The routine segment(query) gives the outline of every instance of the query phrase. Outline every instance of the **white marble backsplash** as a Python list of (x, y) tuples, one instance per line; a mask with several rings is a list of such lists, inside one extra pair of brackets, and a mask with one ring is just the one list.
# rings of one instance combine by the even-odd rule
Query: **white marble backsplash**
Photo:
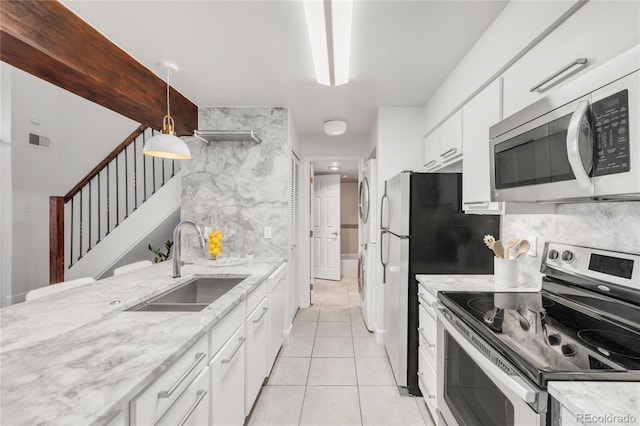
[[(252, 252), (258, 256), (286, 256), (288, 252), (290, 160), (291, 156), (288, 138), (288, 112), (286, 108), (272, 107), (229, 108), (215, 107), (199, 108), (199, 128), (203, 130), (258, 130), (263, 143), (241, 142), (204, 142), (196, 140), (189, 143), (193, 158), (183, 165), (181, 218), (192, 220), (200, 226), (221, 229), (224, 235), (223, 250), (226, 255), (234, 251), (242, 255)], [(195, 238), (188, 230), (183, 238), (186, 256), (198, 249)], [(264, 239), (265, 226), (271, 227), (272, 239)]]
[(537, 257), (524, 256), (520, 258), (520, 280), (541, 280), (540, 265), (545, 242), (552, 241), (625, 252), (640, 253), (640, 202), (601, 202), (599, 203), (558, 204), (555, 214), (523, 214), (503, 215), (502, 220), (502, 230), (500, 238), (504, 241), (514, 238), (526, 238), (530, 236), (537, 236)]

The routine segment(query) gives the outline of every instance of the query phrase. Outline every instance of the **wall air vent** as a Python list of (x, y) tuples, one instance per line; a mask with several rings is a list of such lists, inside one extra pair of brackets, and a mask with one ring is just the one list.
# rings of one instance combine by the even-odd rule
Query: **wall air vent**
[(194, 136), (206, 142), (249, 142), (257, 144), (261, 144), (261, 139), (259, 133), (254, 130), (194, 130)]
[(46, 149), (50, 149), (51, 142), (49, 138), (45, 136), (38, 135), (31, 133), (29, 133), (29, 142), (28, 140), (29, 145), (40, 148)]

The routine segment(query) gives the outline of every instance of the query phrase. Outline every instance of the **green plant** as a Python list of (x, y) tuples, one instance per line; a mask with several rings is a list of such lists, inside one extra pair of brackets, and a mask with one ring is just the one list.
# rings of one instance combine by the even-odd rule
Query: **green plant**
[(157, 263), (167, 260), (171, 256), (171, 252), (173, 244), (173, 241), (167, 240), (165, 244), (166, 252), (167, 253), (163, 253), (159, 250), (161, 249), (153, 248), (150, 243), (147, 248), (155, 255), (154, 262)]

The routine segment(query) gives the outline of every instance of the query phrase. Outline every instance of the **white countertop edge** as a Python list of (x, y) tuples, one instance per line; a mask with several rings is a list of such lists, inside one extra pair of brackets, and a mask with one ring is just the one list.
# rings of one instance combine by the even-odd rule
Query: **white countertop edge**
[(565, 420), (568, 424), (578, 424), (608, 426), (615, 425), (628, 425), (640, 424), (640, 382), (603, 382), (591, 381), (587, 382), (551, 381), (548, 385), (548, 392), (553, 397), (575, 417)]

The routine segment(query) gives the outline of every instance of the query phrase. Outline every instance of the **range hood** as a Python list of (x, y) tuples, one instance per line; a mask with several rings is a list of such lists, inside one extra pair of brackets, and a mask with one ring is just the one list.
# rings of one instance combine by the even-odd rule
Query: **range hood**
[(250, 142), (260, 144), (261, 140), (259, 133), (254, 130), (194, 130), (194, 136), (206, 142)]

